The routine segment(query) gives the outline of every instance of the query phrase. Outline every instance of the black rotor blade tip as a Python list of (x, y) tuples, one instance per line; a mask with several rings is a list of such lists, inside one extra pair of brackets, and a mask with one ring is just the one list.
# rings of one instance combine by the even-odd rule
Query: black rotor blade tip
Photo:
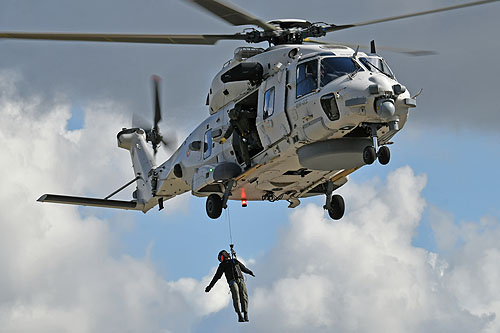
[(155, 105), (154, 116), (154, 128), (157, 129), (158, 122), (161, 120), (161, 107), (160, 102), (159, 89), (160, 77), (156, 75), (153, 75), (152, 80), (153, 78), (154, 92), (154, 100)]

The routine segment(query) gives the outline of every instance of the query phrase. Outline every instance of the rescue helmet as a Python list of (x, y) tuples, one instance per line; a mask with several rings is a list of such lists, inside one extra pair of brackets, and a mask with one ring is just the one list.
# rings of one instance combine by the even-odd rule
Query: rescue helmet
[(224, 260), (229, 258), (229, 253), (225, 250), (221, 250), (218, 255), (218, 259), (220, 262), (224, 261)]

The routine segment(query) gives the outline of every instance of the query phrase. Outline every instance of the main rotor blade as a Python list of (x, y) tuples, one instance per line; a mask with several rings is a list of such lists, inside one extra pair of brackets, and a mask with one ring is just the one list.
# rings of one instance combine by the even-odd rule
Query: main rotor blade
[[(414, 56), (424, 56), (438, 54), (434, 51), (424, 50), (417, 50), (384, 46), (377, 45), (377, 50), (383, 50), (398, 53)], [(336, 42), (329, 42), (323, 41), (313, 40), (306, 38), (308, 39), (304, 39), (304, 42), (312, 43), (314, 44), (329, 45), (336, 46), (334, 45), (342, 46), (346, 46), (355, 49), (359, 46), (362, 49), (370, 49), (369, 45), (354, 44), (350, 43)]]
[(192, 2), (204, 8), (220, 18), (231, 24), (235, 26), (248, 25), (254, 25), (259, 27), (267, 31), (273, 31), (278, 29), (276, 27), (263, 21), (249, 13), (240, 8), (239, 8), (232, 4), (224, 2), (220, 0), (186, 0)]
[(485, 0), (479, 1), (472, 2), (436, 9), (419, 12), (390, 17), (379, 19), (362, 22), (353, 24), (343, 25), (332, 25), (325, 30), (328, 32), (336, 31), (349, 28), (369, 25), (384, 22), (391, 21), (413, 17), (436, 13), (446, 11), (468, 7), (490, 3), (495, 2), (500, 0)]
[(159, 34), (116, 34), (72, 33), (42, 33), (20, 32), (0, 32), (0, 39), (18, 39), (41, 40), (74, 41), (101, 42), (137, 43), (179, 44), (213, 45), (220, 40), (245, 40), (245, 34), (200, 35), (196, 35), (192, 34), (186, 35), (171, 34), (167, 35)]

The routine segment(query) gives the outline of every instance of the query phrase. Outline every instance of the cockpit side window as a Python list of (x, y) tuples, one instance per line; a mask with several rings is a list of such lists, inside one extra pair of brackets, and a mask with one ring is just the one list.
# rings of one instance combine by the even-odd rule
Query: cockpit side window
[(393, 73), (389, 66), (387, 64), (383, 59), (376, 57), (363, 57), (365, 58), (360, 58), (360, 60), (367, 69), (372, 72), (379, 72), (384, 74), (394, 79), (395, 78)]
[(274, 112), (275, 91), (275, 90), (274, 86), (265, 92), (264, 101), (264, 107), (263, 118), (266, 119), (270, 117)]
[(302, 63), (297, 66), (297, 76), (296, 83), (297, 81), (296, 90), (296, 98), (299, 98), (308, 94), (314, 91), (318, 88), (318, 59), (313, 60)]
[(359, 65), (354, 62), (352, 58), (348, 57), (329, 57), (321, 59), (321, 86), (324, 86), (330, 82), (342, 76), (356, 72), (358, 70), (362, 70)]

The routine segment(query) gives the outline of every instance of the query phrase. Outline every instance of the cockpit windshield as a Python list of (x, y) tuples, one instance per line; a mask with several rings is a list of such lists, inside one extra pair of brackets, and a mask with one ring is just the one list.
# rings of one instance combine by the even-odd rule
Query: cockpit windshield
[(381, 58), (375, 57), (362, 57), (364, 58), (360, 58), (360, 60), (367, 69), (372, 72), (379, 72), (384, 74), (394, 79), (394, 75), (392, 71), (385, 61)]
[(324, 86), (330, 82), (344, 75), (350, 74), (358, 71), (362, 70), (360, 66), (355, 63), (352, 58), (346, 57), (329, 57), (321, 59), (321, 72), (321, 86)]

